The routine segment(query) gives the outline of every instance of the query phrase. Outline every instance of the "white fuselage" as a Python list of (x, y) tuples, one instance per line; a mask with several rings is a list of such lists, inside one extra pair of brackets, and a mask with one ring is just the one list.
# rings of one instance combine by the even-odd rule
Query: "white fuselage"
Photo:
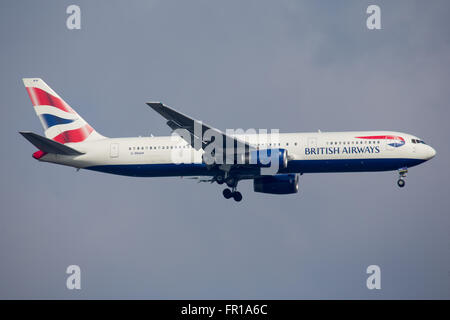
[[(380, 171), (395, 170), (414, 166), (432, 158), (435, 154), (435, 150), (421, 141), (416, 137), (405, 133), (386, 131), (356, 131), (352, 132), (332, 132), (292, 133), (278, 134), (276, 138), (265, 136), (266, 141), (258, 140), (258, 135), (235, 135), (238, 139), (248, 141), (254, 146), (260, 149), (282, 148), (287, 150), (289, 158), (288, 167), (279, 172), (284, 173), (343, 172), (366, 171)], [(48, 154), (38, 160), (75, 167), (116, 174), (131, 176), (179, 176), (216, 175), (217, 171), (208, 169), (202, 160), (203, 150), (196, 151), (184, 140), (176, 136), (166, 137), (108, 138), (77, 143), (68, 143), (67, 145), (83, 153), (82, 155), (71, 156)]]

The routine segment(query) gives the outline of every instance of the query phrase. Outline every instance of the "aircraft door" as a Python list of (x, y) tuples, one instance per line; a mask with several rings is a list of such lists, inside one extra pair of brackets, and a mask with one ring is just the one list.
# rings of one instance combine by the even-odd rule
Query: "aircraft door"
[(117, 158), (119, 155), (119, 144), (117, 143), (112, 143), (110, 146), (110, 157), (113, 158)]

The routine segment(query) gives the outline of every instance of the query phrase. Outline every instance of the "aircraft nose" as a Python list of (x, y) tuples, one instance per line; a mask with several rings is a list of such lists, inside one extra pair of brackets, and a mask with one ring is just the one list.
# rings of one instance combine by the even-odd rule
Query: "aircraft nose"
[(435, 158), (436, 152), (436, 150), (430, 146), (428, 146), (427, 155), (427, 160), (432, 159), (434, 156)]

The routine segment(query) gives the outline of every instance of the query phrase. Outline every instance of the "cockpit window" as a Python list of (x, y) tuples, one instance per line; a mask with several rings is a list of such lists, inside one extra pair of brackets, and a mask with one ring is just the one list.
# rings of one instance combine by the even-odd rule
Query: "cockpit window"
[(411, 139), (411, 142), (415, 144), (426, 144), (423, 140), (415, 139)]

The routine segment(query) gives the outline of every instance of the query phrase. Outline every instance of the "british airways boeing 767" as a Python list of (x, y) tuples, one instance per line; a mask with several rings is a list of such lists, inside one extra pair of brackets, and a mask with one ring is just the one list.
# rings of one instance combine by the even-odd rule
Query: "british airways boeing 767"
[(155, 177), (188, 176), (229, 186), (222, 191), (225, 198), (242, 201), (242, 194), (236, 190), (238, 181), (248, 179), (253, 180), (254, 191), (275, 194), (290, 194), (298, 192), (299, 175), (306, 173), (397, 171), (399, 176), (397, 183), (399, 187), (404, 187), (407, 170), (434, 157), (437, 152), (421, 139), (410, 134), (388, 131), (329, 132), (269, 134), (254, 133), (234, 134), (226, 133), (205, 124), (158, 102), (146, 103), (167, 120), (167, 125), (178, 134), (162, 137), (107, 138), (96, 131), (56, 93), (40, 78), (28, 78), (23, 80), (35, 110), (45, 130), (45, 137), (31, 132), (19, 132), (38, 149), (32, 156), (40, 161), (114, 174), (137, 177)]

